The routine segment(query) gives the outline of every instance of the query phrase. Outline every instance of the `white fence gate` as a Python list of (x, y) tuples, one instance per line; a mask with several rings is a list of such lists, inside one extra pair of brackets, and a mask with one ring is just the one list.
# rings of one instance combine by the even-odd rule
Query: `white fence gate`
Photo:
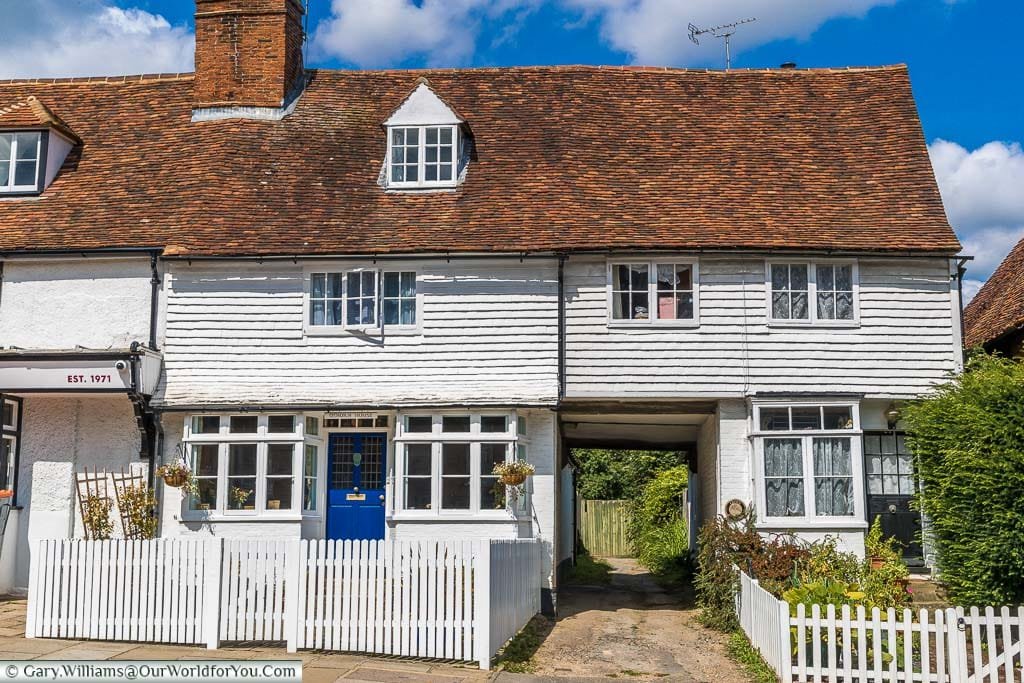
[(492, 656), (540, 610), (542, 558), (539, 541), (282, 541), (161, 539), (149, 541), (95, 541), (62, 539), (38, 541), (32, 558), (26, 636), (203, 644), (216, 649), (221, 641), (284, 641), (290, 649), (319, 649), (473, 661), (488, 669)]
[(1024, 682), (1022, 655), (1024, 608), (950, 608), (943, 610), (866, 610), (861, 606), (857, 608), (813, 605), (809, 611), (802, 603), (793, 610), (742, 572), (736, 610), (743, 631), (782, 681), (851, 682), (1019, 683)]

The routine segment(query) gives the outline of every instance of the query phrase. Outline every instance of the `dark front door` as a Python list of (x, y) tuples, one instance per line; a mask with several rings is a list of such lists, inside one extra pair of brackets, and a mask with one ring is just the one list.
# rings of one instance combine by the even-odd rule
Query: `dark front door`
[(329, 463), (327, 501), (327, 539), (379, 540), (384, 538), (385, 518), (385, 479), (387, 434), (362, 434), (334, 433), (329, 436)]
[(896, 539), (903, 548), (904, 560), (909, 564), (922, 564), (923, 554), (919, 538), (921, 518), (919, 513), (911, 509), (911, 501), (916, 489), (916, 478), (913, 471), (913, 459), (906, 445), (905, 434), (898, 432), (866, 432), (864, 438), (864, 450), (867, 491), (868, 522), (873, 523), (876, 518), (880, 518), (883, 535)]

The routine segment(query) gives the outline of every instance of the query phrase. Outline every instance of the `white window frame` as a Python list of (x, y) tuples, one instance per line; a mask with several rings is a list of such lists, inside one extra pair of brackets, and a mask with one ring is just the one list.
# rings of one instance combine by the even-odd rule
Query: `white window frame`
[[(324, 431), (323, 415), (318, 414), (312, 415), (299, 413), (298, 417), (302, 420), (304, 441), (301, 447), (302, 451), (302, 482), (300, 488), (304, 499), (299, 502), (303, 517), (321, 517), (323, 513), (326, 488), (323, 484), (326, 469), (324, 463), (326, 456), (326, 445)], [(307, 479), (313, 479), (315, 503), (313, 508), (306, 510), (304, 498), (305, 485)], [(305, 469), (305, 462), (306, 450), (310, 447), (316, 448), (315, 470), (312, 476), (307, 476)], [(306, 428), (307, 420), (317, 420), (317, 433), (313, 434)]]
[[(0, 395), (0, 440), (8, 442), (10, 456), (7, 466), (7, 475), (8, 487), (13, 493), (13, 497), (7, 500), (13, 503), (17, 501), (17, 491), (15, 486), (20, 459), (20, 451), (21, 435), (20, 430), (22, 405), (21, 401)], [(11, 406), (11, 423), (6, 422), (2, 419), (4, 406)]]
[[(755, 505), (758, 515), (758, 526), (773, 529), (864, 529), (868, 527), (865, 514), (865, 481), (863, 469), (863, 431), (861, 427), (859, 402), (848, 400), (819, 400), (815, 401), (773, 401), (757, 402), (752, 405), (752, 421), (751, 437), (755, 478)], [(851, 443), (850, 449), (854, 510), (852, 516), (816, 515), (814, 492), (813, 438), (849, 438)], [(764, 440), (776, 438), (802, 439), (804, 503), (804, 514), (800, 516), (767, 516), (766, 483), (764, 459)], [(761, 412), (762, 408), (805, 408), (850, 407), (854, 427), (845, 429), (792, 430), (792, 423), (789, 430), (761, 430)]]
[[(239, 415), (252, 416), (251, 412), (208, 413), (220, 417), (219, 432), (214, 434), (201, 434), (192, 432), (192, 418), (200, 415), (187, 415), (181, 448), (191, 464), (193, 444), (214, 444), (218, 446), (217, 502), (214, 510), (190, 510), (189, 494), (185, 493), (182, 498), (182, 521), (227, 521), (280, 520), (299, 521), (303, 515), (302, 489), (304, 481), (304, 467), (305, 421), (302, 412), (284, 411), (257, 414), (257, 431), (253, 433), (230, 433), (230, 417)], [(257, 444), (257, 460), (255, 502), (253, 510), (231, 510), (228, 506), (228, 477), (229, 447), (233, 444)], [(285, 510), (266, 510), (267, 457), (268, 445), (273, 443), (291, 444), (293, 448), (292, 467), (292, 508)], [(268, 433), (268, 419), (270, 414), (295, 416), (293, 433)]]
[[(43, 140), (44, 132), (36, 130), (23, 130), (19, 131), (0, 131), (0, 136), (11, 136), (11, 147), (9, 172), (7, 179), (0, 179), (0, 194), (9, 193), (35, 193), (39, 192), (40, 174), (44, 159), (44, 145)], [(35, 163), (35, 171), (33, 177), (33, 183), (29, 185), (14, 185), (18, 151), (18, 135), (26, 135), (28, 134), (37, 135)]]
[[(305, 336), (329, 336), (355, 333), (369, 335), (382, 335), (383, 305), (383, 281), (385, 273), (414, 273), (416, 286), (415, 301), (415, 311), (416, 323), (409, 325), (384, 324), (383, 335), (417, 335), (422, 333), (423, 300), (422, 287), (422, 276), (419, 269), (401, 265), (368, 267), (360, 265), (345, 265), (333, 264), (319, 266), (313, 265), (305, 267), (303, 275), (303, 330)], [(342, 278), (342, 290), (341, 294), (342, 310), (341, 325), (313, 325), (312, 320), (312, 275), (325, 274), (340, 274)], [(348, 287), (348, 273), (361, 272), (372, 271), (376, 273), (377, 290), (376, 307), (376, 319), (374, 324), (348, 325), (347, 308), (349, 298)]]
[[(452, 124), (425, 124), (421, 125), (396, 125), (387, 127), (387, 136), (385, 165), (386, 185), (389, 189), (400, 189), (404, 190), (418, 189), (453, 188), (458, 185), (459, 163), (461, 144), (459, 126)], [(429, 181), (425, 179), (426, 161), (426, 137), (427, 129), (450, 129), (452, 133), (452, 180), (441, 180)], [(418, 179), (414, 181), (392, 181), (392, 140), (393, 132), (399, 129), (403, 130), (418, 129), (418, 148), (417, 173)]]
[[(766, 315), (769, 327), (858, 327), (860, 323), (860, 294), (859, 265), (858, 260), (846, 259), (838, 259), (775, 258), (766, 260), (765, 269)], [(808, 317), (804, 319), (778, 318), (773, 317), (773, 307), (772, 302), (773, 294), (771, 269), (773, 265), (806, 265), (808, 272)], [(853, 318), (849, 320), (819, 318), (817, 307), (817, 266), (851, 266), (851, 272), (853, 292)]]
[[(698, 327), (700, 323), (700, 277), (699, 260), (691, 257), (681, 257), (677, 258), (658, 258), (654, 259), (628, 258), (608, 259), (606, 266), (606, 298), (607, 324), (611, 327)], [(657, 317), (657, 266), (666, 264), (690, 266), (692, 275), (693, 297), (693, 319), (664, 319)], [(646, 320), (624, 319), (614, 318), (614, 287), (613, 282), (614, 268), (619, 265), (646, 265), (648, 269), (648, 285), (647, 290), (649, 306), (649, 315)]]
[[(512, 458), (522, 437), (517, 434), (517, 415), (515, 411), (447, 411), (439, 412), (410, 410), (399, 414), (397, 418), (395, 444), (395, 505), (393, 518), (397, 520), (480, 521), (514, 521), (518, 511), (511, 509), (508, 499), (504, 510), (480, 509), (482, 475), (481, 468), (481, 443), (504, 443), (507, 448), (507, 458)], [(468, 443), (470, 447), (470, 509), (442, 509), (442, 449), (444, 443)], [(431, 444), (431, 509), (410, 510), (405, 508), (405, 490), (406, 444)], [(442, 432), (442, 425), (444, 416), (470, 416), (470, 432)], [(481, 432), (480, 427), (482, 416), (502, 416), (507, 418), (505, 432)], [(406, 432), (406, 417), (429, 417), (432, 428), (430, 432)]]

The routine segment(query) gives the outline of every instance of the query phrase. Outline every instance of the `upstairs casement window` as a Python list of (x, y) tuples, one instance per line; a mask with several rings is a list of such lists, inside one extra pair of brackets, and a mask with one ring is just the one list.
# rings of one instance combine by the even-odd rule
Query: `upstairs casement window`
[(0, 133), (0, 193), (35, 193), (39, 188), (41, 161), (43, 157), (42, 132), (16, 132), (14, 133)]
[(414, 328), (417, 323), (417, 275), (415, 271), (386, 271), (358, 269), (342, 272), (314, 272), (309, 274), (309, 297), (308, 328), (314, 330), (377, 328), (381, 325), (402, 328)]
[(827, 404), (823, 405), (760, 405), (755, 408), (755, 447), (759, 478), (757, 496), (760, 517), (768, 522), (793, 523), (835, 520), (840, 524), (855, 524), (862, 520), (861, 469), (861, 437), (859, 432), (857, 406), (852, 404)]
[(456, 184), (458, 169), (458, 127), (453, 125), (440, 126), (416, 126), (394, 127), (390, 130), (388, 187), (407, 188), (452, 187)]
[(696, 261), (679, 260), (659, 261), (627, 261), (610, 263), (608, 277), (610, 321), (617, 324), (645, 324), (696, 325), (698, 314), (698, 270)]
[(800, 325), (814, 324), (829, 325), (855, 325), (858, 320), (858, 270), (855, 262), (842, 262), (772, 261), (767, 264), (768, 313), (770, 323)]

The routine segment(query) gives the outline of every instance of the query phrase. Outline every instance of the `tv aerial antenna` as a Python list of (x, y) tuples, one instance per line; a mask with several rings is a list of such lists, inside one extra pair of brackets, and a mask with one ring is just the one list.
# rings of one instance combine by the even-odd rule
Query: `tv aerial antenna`
[(757, 18), (748, 18), (733, 23), (707, 28), (700, 28), (692, 23), (688, 24), (689, 34), (689, 39), (695, 44), (699, 45), (699, 36), (706, 34), (725, 40), (726, 70), (731, 69), (731, 61), (730, 40), (731, 36), (735, 34), (738, 27), (742, 25), (754, 22)]

